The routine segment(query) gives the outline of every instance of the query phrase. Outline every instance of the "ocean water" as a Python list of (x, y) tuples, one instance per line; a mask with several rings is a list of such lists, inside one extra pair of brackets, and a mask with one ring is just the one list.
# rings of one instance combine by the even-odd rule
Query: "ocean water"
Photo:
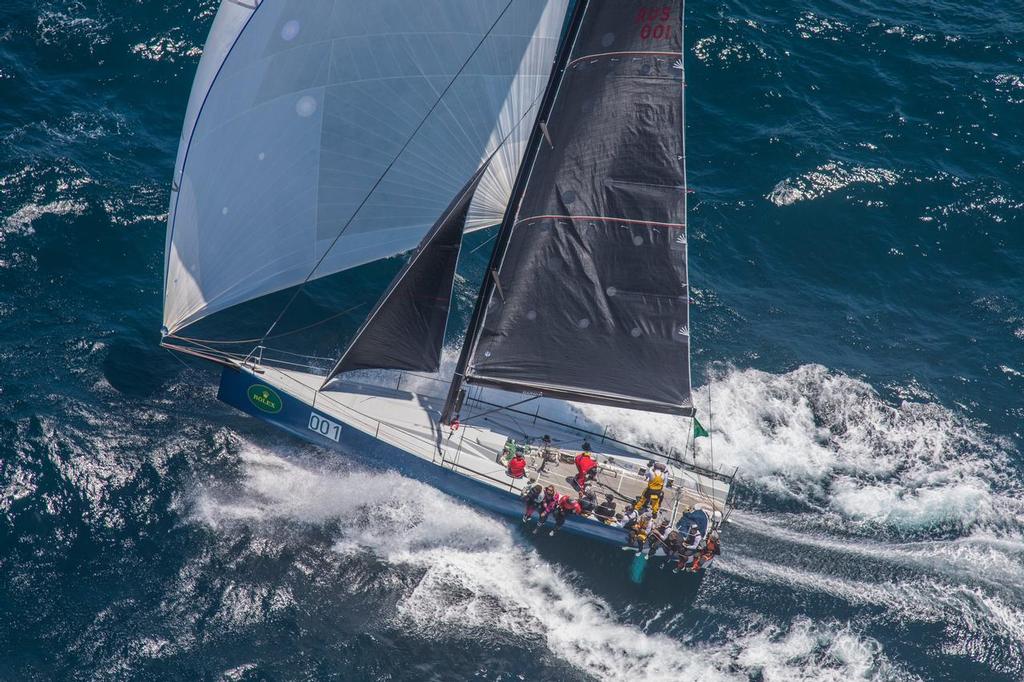
[[(213, 1), (10, 0), (0, 6), (0, 679), (367, 680), (1024, 680), (1024, 230), (1024, 18), (1018, 0), (690, 1), (687, 31), (694, 357), (698, 404), (714, 429), (714, 462), (740, 467), (739, 508), (724, 536), (724, 554), (698, 585), (649, 572), (640, 586), (629, 581), (629, 560), (572, 540), (534, 541), (515, 527), (395, 474), (369, 471), (262, 426), (215, 401), (215, 371), (159, 350), (162, 256), (169, 180), (190, 83), (215, 6)], [(673, 418), (582, 408), (586, 415), (625, 436), (666, 445), (685, 437), (685, 426)]]

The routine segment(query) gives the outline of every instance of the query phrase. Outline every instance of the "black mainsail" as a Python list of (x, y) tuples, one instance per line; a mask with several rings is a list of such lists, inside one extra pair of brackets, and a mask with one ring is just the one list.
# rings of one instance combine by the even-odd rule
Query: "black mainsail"
[(534, 141), (506, 214), (452, 386), (446, 418), (454, 416), (462, 382), (578, 401), (692, 416), (690, 377), (681, 16), (682, 0), (652, 6), (644, 1), (589, 2), (578, 8), (552, 81), (553, 95), (537, 120)]

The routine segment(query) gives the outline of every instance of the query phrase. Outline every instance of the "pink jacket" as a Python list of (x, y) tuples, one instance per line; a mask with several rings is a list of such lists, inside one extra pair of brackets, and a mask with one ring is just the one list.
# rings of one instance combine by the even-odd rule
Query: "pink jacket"
[(549, 514), (555, 510), (564, 496), (556, 492), (551, 498), (545, 497), (541, 502), (541, 510), (543, 514)]

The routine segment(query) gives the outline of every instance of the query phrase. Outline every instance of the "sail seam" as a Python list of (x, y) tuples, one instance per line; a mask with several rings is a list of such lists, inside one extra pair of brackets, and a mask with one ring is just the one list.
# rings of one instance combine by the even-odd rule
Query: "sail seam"
[(610, 52), (596, 53), (589, 55), (579, 57), (568, 63), (567, 68), (570, 68), (580, 62), (588, 60), (612, 56), (627, 55), (639, 57), (642, 56), (661, 56), (680, 57), (683, 55), (679, 52), (663, 51), (620, 51), (618, 52)]
[(516, 227), (522, 223), (537, 220), (561, 219), (572, 220), (589, 220), (607, 222), (617, 222), (633, 224), (651, 225), (665, 227), (685, 229), (686, 223), (674, 223), (604, 216), (568, 215), (555, 215), (538, 215), (520, 219), (515, 222)]

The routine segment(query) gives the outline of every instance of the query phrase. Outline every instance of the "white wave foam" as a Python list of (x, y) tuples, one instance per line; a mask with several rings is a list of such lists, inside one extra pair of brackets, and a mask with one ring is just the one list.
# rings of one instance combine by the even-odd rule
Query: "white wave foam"
[[(239, 495), (204, 495), (197, 503), (196, 512), (203, 521), (213, 526), (240, 521), (285, 520), (314, 524), (340, 520), (345, 522), (343, 540), (363, 546), (375, 546), (386, 533), (390, 552), (414, 553), (426, 546), (442, 546), (466, 549), (478, 549), (496, 542), (509, 545), (512, 538), (503, 524), (489, 517), (475, 514), (441, 495), (429, 486), (393, 473), (368, 472), (361, 469), (308, 468), (246, 443), (241, 452), (246, 477)], [(302, 458), (302, 451), (291, 452), (291, 459)]]
[[(897, 528), (918, 529), (947, 524), (1024, 527), (1024, 507), (1018, 486), (1007, 473), (1007, 444), (985, 433), (982, 426), (935, 403), (905, 401), (898, 405), (889, 405), (867, 383), (817, 365), (806, 365), (780, 376), (755, 370), (730, 370), (713, 381), (714, 464), (739, 467), (742, 479), (768, 493), (833, 511), (854, 522), (879, 523)], [(680, 450), (688, 439), (690, 420), (589, 406), (580, 408), (588, 418), (608, 427), (619, 438)], [(698, 458), (710, 465), (707, 439), (698, 440)], [(708, 386), (696, 391), (695, 404), (708, 405)]]
[(995, 90), (1000, 93), (1006, 95), (1007, 102), (1013, 104), (1020, 104), (1024, 103), (1024, 79), (1020, 75), (1012, 74), (999, 74), (990, 81), (995, 86)]
[(851, 30), (848, 25), (838, 19), (820, 16), (808, 11), (804, 11), (794, 24), (802, 40), (814, 37), (831, 41), (838, 41), (841, 35)]
[(718, 36), (712, 35), (697, 40), (692, 49), (693, 53), (699, 61), (707, 63), (715, 61), (728, 65), (749, 61), (754, 58), (763, 59), (769, 59), (767, 52), (760, 45), (725, 36)]
[(83, 214), (88, 207), (83, 201), (62, 199), (42, 204), (30, 203), (21, 207), (4, 220), (4, 232), (15, 232), (23, 234), (31, 234), (31, 224), (39, 218), (45, 215), (55, 215), (60, 216), (71, 215), (78, 216)]
[(901, 175), (893, 170), (845, 164), (841, 162), (831, 161), (795, 178), (788, 178), (778, 183), (765, 198), (777, 206), (791, 205), (801, 201), (817, 199), (856, 184), (864, 184), (890, 186), (900, 181)]
[(131, 52), (146, 60), (174, 62), (181, 58), (195, 59), (202, 55), (202, 48), (188, 40), (181, 38), (176, 38), (169, 35), (155, 36), (147, 42), (141, 42), (134, 45), (130, 48)]
[(70, 7), (65, 7), (70, 13), (48, 7), (41, 8), (36, 24), (38, 40), (45, 45), (64, 45), (71, 41), (80, 40), (88, 44), (90, 50), (110, 42), (111, 37), (107, 30), (109, 26), (108, 21), (77, 14), (86, 8), (74, 2)]
[(521, 638), (544, 642), (554, 654), (598, 679), (673, 680), (698, 676), (705, 680), (786, 679), (812, 680), (891, 679), (899, 674), (886, 660), (878, 643), (839, 624), (816, 624), (801, 618), (786, 626), (757, 625), (731, 635), (725, 644), (691, 646), (662, 634), (647, 634), (636, 626), (617, 622), (605, 601), (574, 586), (569, 577), (528, 548), (516, 542), (506, 524), (457, 503), (426, 486), (395, 474), (307, 467), (283, 459), (248, 443), (241, 447), (245, 476), (241, 487), (231, 493), (204, 491), (195, 504), (196, 518), (225, 531), (235, 524), (331, 524), (338, 534), (336, 549), (342, 556), (370, 550), (394, 566), (423, 572), (401, 601), (394, 619), (403, 630), (435, 640), (455, 635), (475, 637), (485, 642)]

